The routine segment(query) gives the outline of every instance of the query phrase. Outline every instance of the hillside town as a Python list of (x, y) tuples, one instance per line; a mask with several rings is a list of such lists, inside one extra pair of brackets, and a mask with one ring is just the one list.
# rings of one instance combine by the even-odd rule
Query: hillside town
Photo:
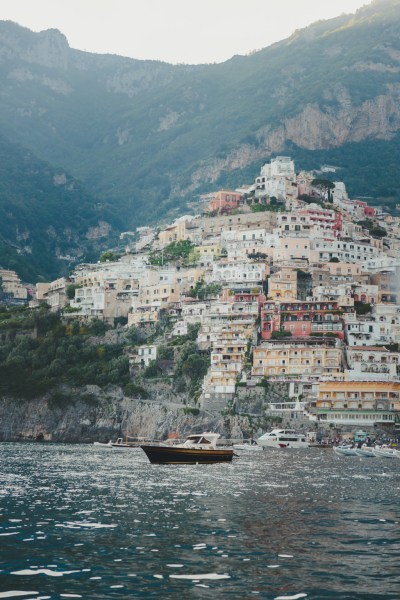
[(149, 343), (133, 347), (129, 357), (132, 375), (151, 367), (162, 376), (169, 364), (159, 352), (161, 344), (195, 332), (197, 348), (209, 358), (208, 370), (197, 393), (192, 397), (192, 405), (200, 410), (221, 412), (235, 405), (238, 394), (277, 383), (287, 383), (287, 394), (269, 402), (269, 414), (299, 416), (314, 423), (337, 428), (386, 428), (391, 432), (400, 432), (400, 288), (400, 219), (369, 205), (366, 199), (349, 199), (344, 182), (335, 181), (335, 167), (325, 166), (318, 172), (296, 172), (293, 159), (279, 155), (264, 165), (253, 184), (204, 195), (192, 214), (181, 216), (165, 227), (141, 227), (120, 236), (126, 246), (124, 255), (108, 252), (98, 264), (79, 264), (68, 277), (37, 284), (34, 290), (27, 290), (13, 271), (0, 271), (3, 292), (16, 303), (26, 301), (28, 291), (33, 295), (32, 308), (46, 302), (52, 310), (82, 321), (97, 319), (114, 326), (154, 331), (162, 321), (165, 330)]

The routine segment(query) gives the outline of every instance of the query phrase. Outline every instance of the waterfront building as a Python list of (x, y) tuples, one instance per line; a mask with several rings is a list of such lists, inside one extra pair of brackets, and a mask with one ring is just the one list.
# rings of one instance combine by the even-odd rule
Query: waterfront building
[(391, 381), (379, 379), (375, 375), (375, 380), (321, 381), (316, 406), (316, 413), (320, 422), (332, 423), (338, 426), (350, 425), (355, 426), (371, 427), (375, 425), (386, 426), (394, 426), (398, 422), (400, 407), (400, 381)]

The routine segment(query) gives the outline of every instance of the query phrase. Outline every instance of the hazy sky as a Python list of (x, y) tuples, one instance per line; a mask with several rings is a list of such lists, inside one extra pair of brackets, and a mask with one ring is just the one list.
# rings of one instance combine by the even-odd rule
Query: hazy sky
[(197, 64), (224, 61), (236, 54), (245, 54), (265, 47), (288, 36), (295, 30), (306, 26), (315, 21), (353, 12), (362, 5), (368, 4), (371, 0), (0, 0), (0, 20), (12, 20), (35, 31), (56, 27), (65, 34), (71, 47), (92, 52), (117, 54), (142, 59), (157, 59), (173, 63)]

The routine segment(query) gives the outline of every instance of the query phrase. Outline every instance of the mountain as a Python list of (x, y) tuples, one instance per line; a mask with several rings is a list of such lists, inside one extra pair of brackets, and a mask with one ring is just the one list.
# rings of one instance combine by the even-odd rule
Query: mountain
[(105, 239), (109, 240), (113, 233), (113, 226), (119, 225), (110, 208), (101, 203), (84, 189), (82, 185), (62, 169), (57, 169), (34, 156), (32, 152), (10, 142), (0, 134), (0, 263), (1, 267), (15, 269), (24, 280), (30, 282), (51, 279), (68, 272), (69, 267), (78, 260), (96, 259)]
[(27, 148), (40, 159), (61, 167), (80, 181), (91, 194), (112, 206), (115, 219), (124, 222), (125, 229), (158, 219), (167, 213), (186, 209), (185, 202), (200, 193), (221, 186), (251, 182), (265, 160), (278, 153), (291, 153), (299, 169), (329, 163), (341, 168), (339, 178), (348, 181), (350, 193), (385, 197), (398, 195), (397, 165), (400, 152), (400, 0), (375, 0), (355, 13), (316, 23), (295, 33), (289, 38), (248, 56), (236, 56), (221, 64), (175, 66), (156, 61), (142, 61), (111, 55), (90, 54), (70, 48), (64, 35), (55, 29), (36, 33), (11, 22), (0, 22), (0, 131), (8, 138)]

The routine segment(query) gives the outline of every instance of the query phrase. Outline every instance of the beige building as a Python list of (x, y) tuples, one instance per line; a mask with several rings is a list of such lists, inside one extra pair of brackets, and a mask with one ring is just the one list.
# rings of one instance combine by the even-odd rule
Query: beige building
[(219, 331), (218, 338), (213, 344), (213, 348), (211, 354), (211, 365), (203, 383), (203, 393), (207, 399), (207, 394), (233, 394), (235, 391), (237, 380), (241, 373), (243, 368), (247, 346), (247, 339), (232, 326)]
[(127, 326), (129, 327), (133, 326), (138, 327), (155, 327), (158, 321), (159, 316), (159, 312), (158, 308), (154, 306), (149, 305), (147, 306), (138, 306), (131, 308), (128, 314), (128, 321)]
[(180, 299), (181, 287), (178, 283), (161, 283), (154, 285), (145, 285), (140, 287), (139, 298), (139, 303), (142, 305), (150, 305), (159, 308), (166, 308), (171, 303), (176, 302)]
[(208, 218), (204, 217), (200, 220), (202, 229), (205, 235), (210, 234), (219, 234), (225, 231), (255, 229), (265, 229), (270, 232), (276, 227), (277, 219), (277, 212), (266, 211), (265, 212), (249, 213), (245, 213)]
[(199, 246), (195, 246), (194, 251), (198, 253), (200, 259), (201, 258), (207, 257), (211, 256), (215, 258), (217, 258), (221, 256), (223, 248), (220, 244), (206, 244)]
[(271, 274), (268, 280), (268, 298), (272, 300), (297, 300), (297, 272), (293, 269), (289, 267), (282, 267), (278, 272)]
[(307, 237), (291, 237), (287, 236), (279, 239), (279, 243), (276, 248), (274, 248), (273, 256), (274, 264), (284, 263), (288, 261), (305, 261), (309, 262), (311, 257), (311, 240)]
[(191, 240), (191, 235), (189, 230), (193, 225), (197, 224), (194, 217), (189, 215), (181, 217), (177, 219), (170, 225), (160, 232), (158, 238), (158, 246), (162, 248), (174, 242), (187, 240)]
[(20, 279), (15, 271), (3, 269), (0, 269), (0, 277), (4, 294), (5, 293), (17, 299), (23, 300), (27, 300), (27, 288), (21, 283)]
[(333, 278), (337, 277), (339, 280), (343, 278), (353, 280), (361, 276), (362, 272), (362, 268), (359, 263), (347, 262), (325, 262), (324, 266), (330, 273)]
[(342, 368), (342, 349), (331, 342), (318, 340), (307, 342), (298, 343), (293, 340), (286, 342), (279, 341), (273, 342), (266, 342), (253, 350), (253, 360), (252, 375), (256, 377), (307, 376), (311, 378), (331, 375), (340, 373)]
[(66, 278), (62, 277), (49, 283), (36, 283), (36, 299), (34, 304), (36, 306), (42, 302), (46, 302), (50, 306), (52, 311), (56, 311), (62, 309), (68, 304), (67, 291), (68, 282)]

